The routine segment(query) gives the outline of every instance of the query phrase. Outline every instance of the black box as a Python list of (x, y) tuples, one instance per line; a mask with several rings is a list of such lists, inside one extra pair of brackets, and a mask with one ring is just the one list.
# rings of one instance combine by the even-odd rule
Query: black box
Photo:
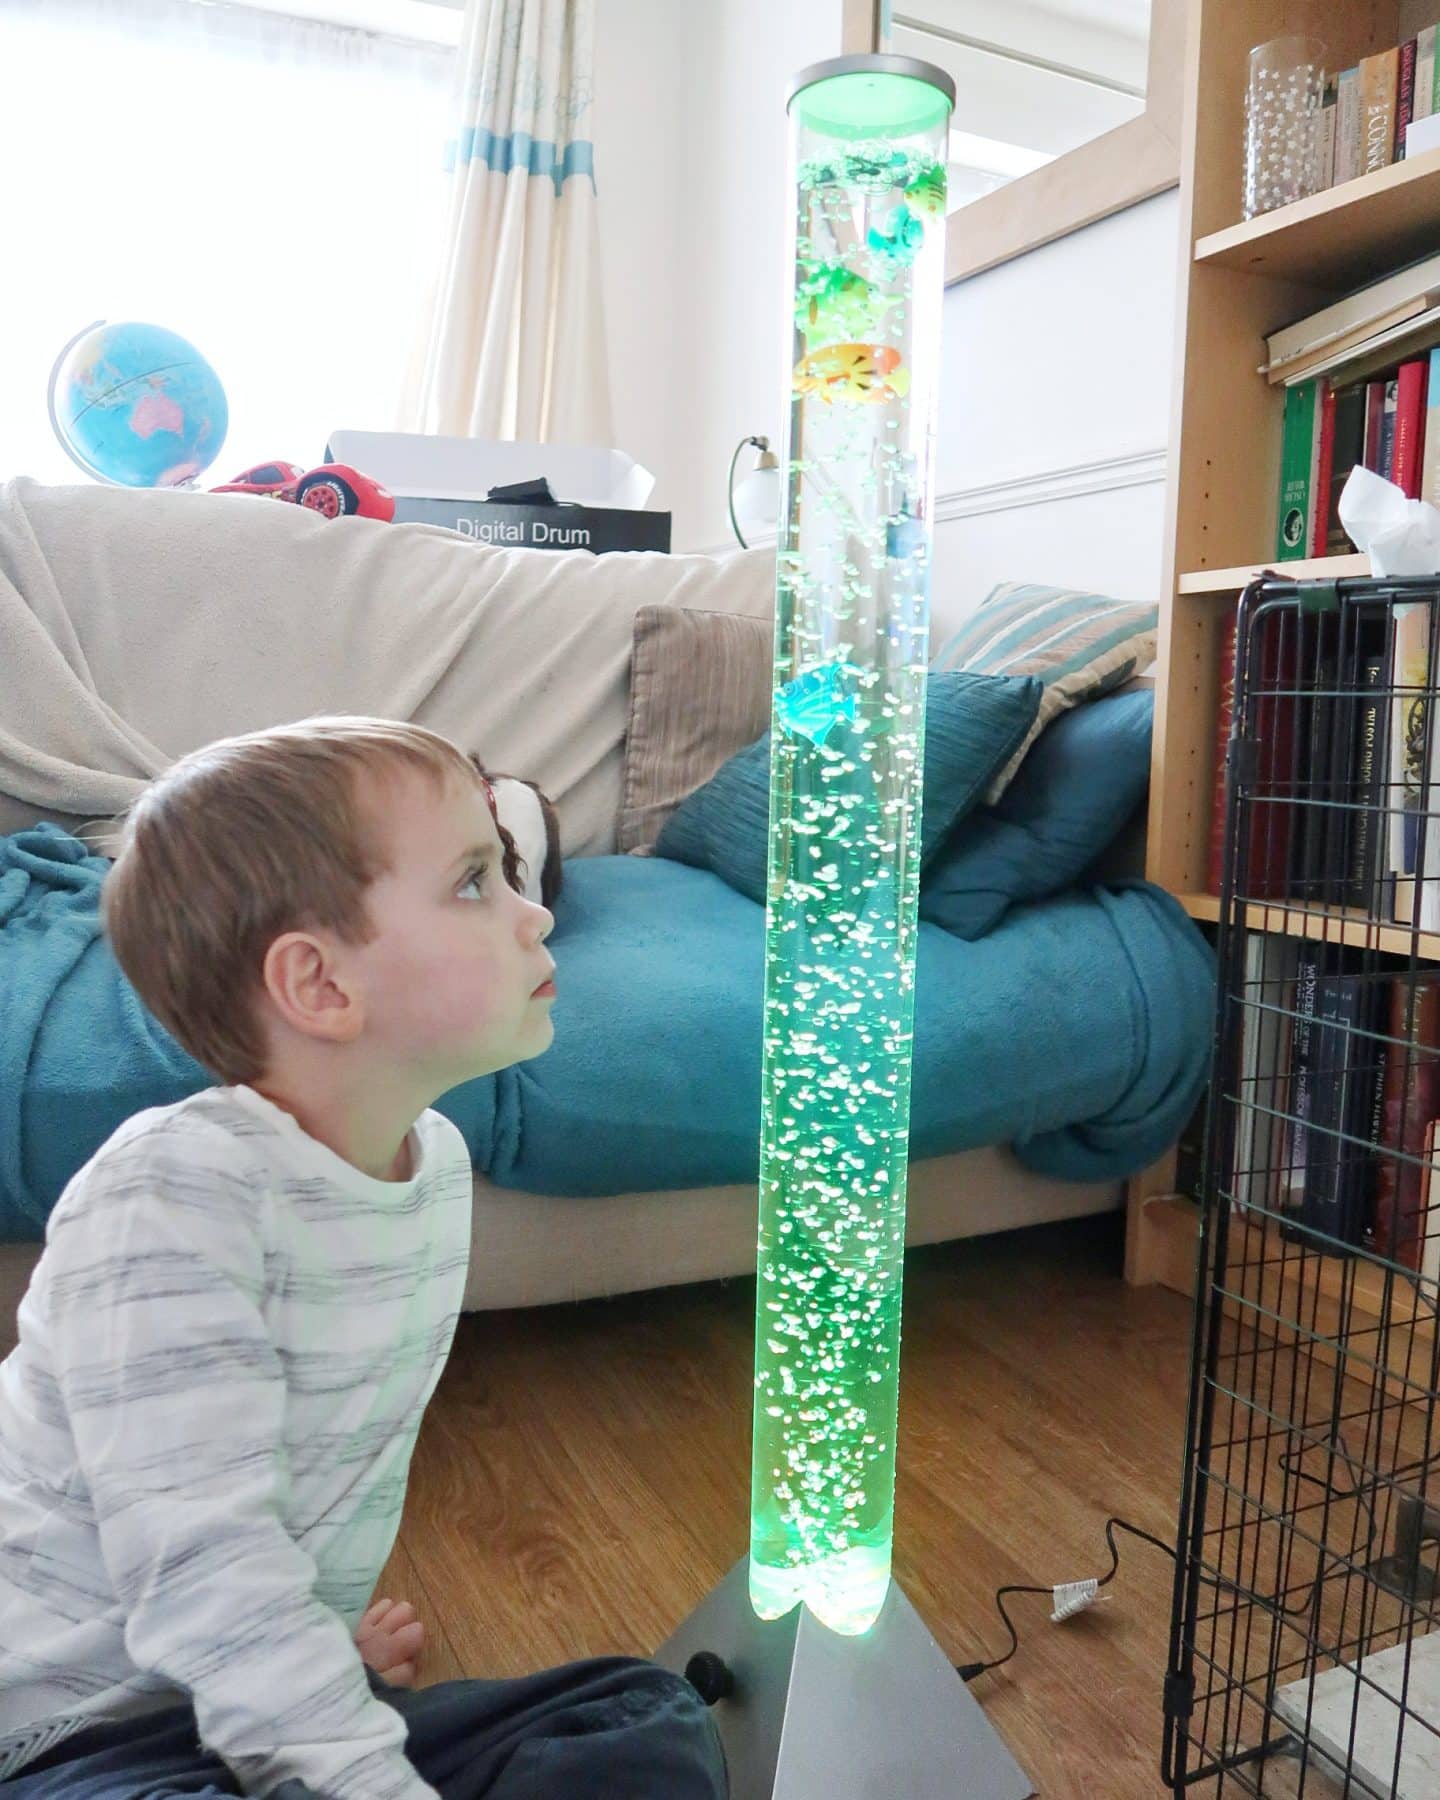
[(619, 551), (670, 551), (672, 514), (666, 512), (570, 505), (528, 505), (480, 500), (395, 496), (395, 523), (412, 522), (446, 527), (482, 543), (498, 546), (589, 551), (596, 554)]

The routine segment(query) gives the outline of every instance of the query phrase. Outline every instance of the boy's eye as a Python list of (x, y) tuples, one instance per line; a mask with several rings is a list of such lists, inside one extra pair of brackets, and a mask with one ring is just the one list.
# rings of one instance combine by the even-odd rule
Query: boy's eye
[(482, 891), (488, 871), (486, 867), (482, 865), (470, 871), (457, 891), (460, 898), (479, 899), (483, 897)]

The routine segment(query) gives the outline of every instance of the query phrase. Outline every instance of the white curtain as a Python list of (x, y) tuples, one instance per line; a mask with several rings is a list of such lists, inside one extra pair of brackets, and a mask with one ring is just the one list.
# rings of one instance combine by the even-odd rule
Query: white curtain
[(317, 463), (335, 427), (389, 429), (401, 403), (427, 264), (443, 220), (438, 171), (455, 50), (240, 6), (181, 0), (0, 0), (0, 269), (0, 480), (19, 473), (59, 482), (81, 479), (50, 432), (46, 381), (56, 353), (95, 318), (151, 320), (187, 336), (216, 368), (230, 400), (230, 437), (202, 485), (213, 485), (264, 459)]
[(457, 65), (451, 139), (447, 147), (448, 214), (443, 253), (412, 378), (405, 422), (411, 429), (455, 435), (609, 446), (613, 439), (600, 269), (591, 129), (594, 0), (469, 0)]

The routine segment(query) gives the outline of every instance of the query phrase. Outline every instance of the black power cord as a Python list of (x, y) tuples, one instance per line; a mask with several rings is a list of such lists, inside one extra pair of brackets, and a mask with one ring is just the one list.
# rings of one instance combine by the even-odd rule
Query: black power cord
[[(1018, 1649), (1017, 1632), (1005, 1604), (1006, 1598), (1013, 1595), (1034, 1595), (1054, 1597), (1055, 1588), (1011, 1583), (998, 1589), (996, 1595), (996, 1607), (1009, 1635), (1009, 1648), (999, 1658), (957, 1665), (957, 1674), (968, 1683), (983, 1674), (1000, 1668), (1013, 1657)], [(1115, 1536), (1116, 1530), (1125, 1531), (1160, 1550), (1173, 1560), (1176, 1553), (1174, 1546), (1119, 1517), (1110, 1517), (1105, 1524), (1105, 1535), (1111, 1556), (1110, 1568), (1097, 1582), (1097, 1588), (1106, 1586), (1118, 1571), (1119, 1551)]]

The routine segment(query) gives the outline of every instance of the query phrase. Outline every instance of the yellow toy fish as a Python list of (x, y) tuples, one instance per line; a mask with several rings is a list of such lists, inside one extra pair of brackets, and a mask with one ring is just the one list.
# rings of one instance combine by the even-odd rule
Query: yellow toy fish
[(947, 180), (944, 166), (937, 163), (916, 176), (905, 189), (905, 197), (913, 209), (930, 217), (943, 217), (945, 212), (947, 189)]
[(853, 402), (887, 403), (908, 393), (910, 372), (901, 364), (900, 354), (894, 347), (844, 342), (826, 347), (803, 358), (796, 364), (791, 384), (796, 395), (815, 395), (828, 403), (838, 399)]

